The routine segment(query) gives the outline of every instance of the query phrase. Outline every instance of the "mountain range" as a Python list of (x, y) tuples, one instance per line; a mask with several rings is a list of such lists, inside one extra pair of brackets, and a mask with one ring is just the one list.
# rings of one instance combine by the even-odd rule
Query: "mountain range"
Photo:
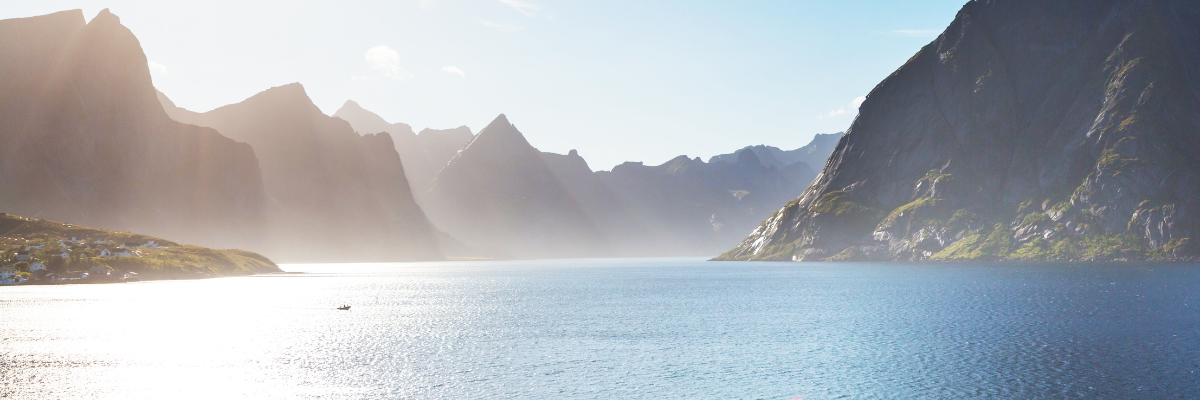
[(949, 27), (871, 91), (851, 126), (811, 187), (768, 219), (721, 260), (1108, 260), (1197, 258), (1200, 227), (1200, 51), (1200, 2), (1176, 0), (1033, 0), (977, 1), (966, 3)]
[(158, 94), (163, 109), (176, 121), (212, 128), (231, 138), (251, 145), (259, 158), (268, 201), (268, 252), (284, 260), (333, 261), (349, 259), (371, 261), (426, 260), (442, 258), (435, 229), (413, 198), (403, 165), (390, 135), (386, 133), (360, 135), (344, 120), (323, 114), (312, 102), (300, 84), (291, 84), (266, 90), (244, 101), (203, 113), (196, 113), (176, 107), (164, 94)]
[[(432, 162), (437, 171), (428, 184), (413, 183), (414, 188), (429, 187), (428, 192), (416, 194), (436, 227), (465, 242), (499, 254), (522, 258), (645, 256), (700, 256), (716, 254), (739, 241), (778, 205), (800, 194), (817, 174), (802, 160), (821, 159), (820, 151), (832, 151), (831, 138), (839, 135), (818, 135), (809, 146), (787, 152), (769, 165), (759, 161), (752, 147), (738, 152), (744, 157), (726, 157), (710, 163), (681, 156), (657, 167), (627, 162), (608, 171), (593, 171), (575, 150), (565, 155), (538, 151), (503, 114), (472, 138), (465, 127), (449, 131), (422, 130), (412, 148), (399, 150), (405, 166)], [(335, 115), (347, 120), (360, 134), (380, 130), (412, 135), (408, 125), (389, 122), (349, 101)]]
[(825, 162), (835, 143), (843, 153), (850, 134), (817, 135), (808, 146), (788, 151), (760, 144), (704, 160), (682, 155), (658, 166), (629, 161), (606, 171), (593, 171), (577, 151), (560, 154), (538, 151), (503, 114), (475, 135), (468, 127), (414, 132), (409, 125), (387, 121), (350, 100), (331, 117), (318, 110), (300, 83), (271, 88), (243, 101), (201, 113), (182, 109), (154, 87), (139, 42), (107, 9), (87, 23), (79, 10), (1, 22), (0, 69), (0, 137), (6, 145), (0, 152), (0, 207), (9, 211), (113, 229), (131, 230), (211, 246), (256, 250), (284, 262), (437, 260), (450, 256), (521, 257), (708, 256), (733, 246), (781, 204), (802, 195), (810, 183), (826, 182), (844, 157)]

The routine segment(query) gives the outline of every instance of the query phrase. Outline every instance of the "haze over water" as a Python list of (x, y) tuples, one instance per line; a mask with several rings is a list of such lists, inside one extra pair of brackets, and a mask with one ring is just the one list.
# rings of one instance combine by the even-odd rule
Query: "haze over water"
[[(1200, 393), (1200, 271), (1195, 264), (907, 264), (709, 263), (695, 258), (382, 264), (284, 265), (289, 274), (203, 280), (96, 285), (6, 287), (0, 289), (0, 397), (83, 398), (750, 398), (777, 399), (888, 398), (1185, 398)], [(333, 310), (343, 304), (353, 305), (350, 311)]]

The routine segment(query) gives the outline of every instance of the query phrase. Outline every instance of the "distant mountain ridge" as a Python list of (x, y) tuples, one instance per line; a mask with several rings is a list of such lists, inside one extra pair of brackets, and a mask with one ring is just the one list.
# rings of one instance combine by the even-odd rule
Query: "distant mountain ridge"
[(1200, 251), (1200, 93), (1200, 9), (1200, 2), (1175, 0), (975, 1), (967, 2), (947, 29), (873, 90), (817, 180), (804, 194), (778, 211), (721, 260), (1077, 260), (1196, 259)]
[(816, 134), (809, 144), (795, 150), (785, 151), (775, 147), (763, 145), (748, 146), (736, 152), (714, 156), (709, 159), (709, 163), (719, 162), (732, 163), (737, 162), (737, 154), (742, 150), (751, 149), (764, 166), (773, 166), (781, 169), (789, 165), (799, 162), (803, 162), (813, 169), (822, 168), (827, 158), (833, 151), (844, 132), (829, 134)]
[(817, 174), (802, 161), (781, 170), (773, 166), (764, 166), (751, 149), (743, 149), (737, 153), (737, 161), (733, 163), (720, 162), (706, 163), (699, 159), (679, 156), (659, 166), (648, 166), (641, 163), (627, 162), (606, 171), (596, 173), (606, 185), (612, 189), (649, 234), (636, 254), (645, 255), (698, 256), (717, 253), (730, 244), (735, 243), (749, 231), (780, 202), (794, 197), (803, 191)]
[[(423, 130), (409, 149), (399, 149), (406, 166), (426, 162), (441, 166), (422, 205), (435, 225), (465, 242), (524, 258), (620, 256), (700, 256), (716, 254), (734, 244), (772, 212), (776, 205), (800, 194), (817, 174), (803, 159), (822, 165), (837, 135), (816, 135), (812, 143), (776, 159), (797, 161), (780, 167), (761, 162), (753, 151), (767, 146), (752, 147), (712, 163), (681, 156), (660, 166), (646, 166), (641, 163), (626, 163), (609, 171), (593, 171), (574, 149), (566, 155), (537, 151), (503, 115), (490, 124), (487, 138), (483, 131), (473, 137), (465, 127), (448, 131)], [(360, 132), (381, 129), (408, 129), (406, 124), (391, 124), (350, 101), (335, 115), (348, 120)]]

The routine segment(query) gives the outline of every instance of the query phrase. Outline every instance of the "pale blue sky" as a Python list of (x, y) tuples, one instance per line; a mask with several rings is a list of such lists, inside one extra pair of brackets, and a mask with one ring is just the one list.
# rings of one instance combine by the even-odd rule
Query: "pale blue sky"
[(392, 122), (408, 122), (415, 130), (469, 125), (475, 132), (503, 112), (538, 149), (563, 153), (577, 148), (594, 169), (608, 169), (624, 160), (658, 164), (680, 154), (704, 158), (758, 143), (789, 149), (806, 144), (814, 134), (846, 130), (856, 113), (853, 100), (864, 95), (946, 27), (966, 0), (721, 1), (424, 0), (343, 2), (214, 0), (198, 2), (129, 1), (2, 1), (0, 18), (25, 17), (81, 7), (88, 19), (108, 7), (137, 35), (154, 67), (154, 83), (182, 107), (201, 112), (239, 101), (272, 86), (300, 81), (318, 106), (329, 115), (350, 98)]

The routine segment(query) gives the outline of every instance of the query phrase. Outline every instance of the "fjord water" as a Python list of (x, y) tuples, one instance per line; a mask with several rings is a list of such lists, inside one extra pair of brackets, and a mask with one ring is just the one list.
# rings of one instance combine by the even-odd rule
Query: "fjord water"
[(1188, 398), (1200, 393), (1200, 265), (1136, 263), (1093, 264), (715, 263), (694, 258), (380, 264), (284, 265), (289, 274), (203, 280), (67, 286), (2, 287), (0, 295), (0, 398), (761, 398), (765, 399), (902, 398)]

